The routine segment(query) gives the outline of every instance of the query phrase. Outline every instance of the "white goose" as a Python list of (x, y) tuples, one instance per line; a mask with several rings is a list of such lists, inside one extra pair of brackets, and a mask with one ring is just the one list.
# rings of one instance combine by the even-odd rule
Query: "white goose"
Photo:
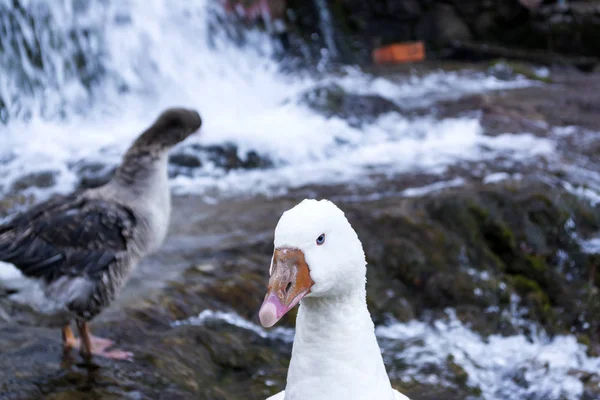
[(296, 331), (285, 390), (266, 400), (408, 400), (408, 398), (392, 388), (375, 335), (374, 326), (366, 304), (366, 261), (361, 242), (342, 211), (330, 201), (305, 200), (283, 214), (275, 230), (274, 253), (270, 269), (270, 279), (267, 294), (259, 313), (261, 324), (265, 327), (271, 327), (286, 313), (301, 301), (296, 324)]

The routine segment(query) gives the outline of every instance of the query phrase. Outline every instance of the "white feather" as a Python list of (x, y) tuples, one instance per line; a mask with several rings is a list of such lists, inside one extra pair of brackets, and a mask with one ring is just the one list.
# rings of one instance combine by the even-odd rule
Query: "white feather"
[(8, 281), (18, 279), (23, 276), (19, 269), (18, 269), (12, 264), (7, 263), (0, 261), (0, 287), (2, 287), (2, 281)]
[(267, 399), (265, 400), (284, 400), (285, 395), (285, 391), (283, 391), (279, 393), (270, 397)]
[[(275, 230), (275, 247), (292, 247), (302, 250), (314, 283), (309, 294), (301, 302), (296, 324), (296, 331), (285, 391), (273, 396), (267, 400), (362, 400), (366, 399), (387, 400), (408, 400), (392, 388), (375, 335), (374, 326), (366, 304), (366, 262), (361, 242), (342, 211), (330, 201), (303, 200), (300, 204), (283, 214)], [(316, 243), (316, 239), (324, 232), (326, 241), (321, 245)]]

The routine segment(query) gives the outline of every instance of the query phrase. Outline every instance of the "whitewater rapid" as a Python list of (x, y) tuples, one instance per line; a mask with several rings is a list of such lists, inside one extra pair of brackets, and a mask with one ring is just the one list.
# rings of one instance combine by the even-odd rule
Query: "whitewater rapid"
[[(19, 177), (42, 171), (52, 171), (55, 183), (49, 188), (30, 188), (40, 199), (53, 192), (68, 192), (78, 183), (77, 167), (83, 160), (115, 166), (131, 141), (166, 107), (178, 105), (199, 109), (204, 121), (201, 133), (180, 147), (233, 143), (242, 155), (251, 150), (272, 161), (276, 168), (266, 171), (234, 171), (228, 174), (209, 163), (189, 176), (180, 175), (172, 182), (175, 192), (203, 194), (210, 188), (226, 192), (277, 192), (305, 184), (343, 182), (379, 168), (389, 173), (422, 170), (437, 172), (459, 159), (473, 160), (491, 158), (498, 152), (525, 153), (551, 153), (553, 144), (526, 133), (496, 138), (484, 137), (478, 118), (469, 117), (438, 120), (432, 117), (410, 118), (398, 113), (388, 113), (358, 129), (339, 117), (326, 118), (301, 101), (306, 92), (317, 87), (336, 84), (348, 93), (381, 96), (403, 107), (422, 106), (439, 100), (492, 90), (530, 85), (525, 79), (503, 81), (482, 72), (433, 72), (424, 76), (414, 75), (395, 81), (370, 76), (354, 68), (346, 68), (336, 75), (280, 72), (278, 64), (272, 59), (273, 45), (265, 33), (245, 32), (243, 45), (235, 44), (221, 20), (225, 17), (216, 3), (206, 0), (186, 1), (171, 5), (159, 0), (111, 3), (89, 2), (88, 9), (74, 10), (67, 1), (55, 3), (44, 11), (52, 17), (53, 27), (66, 38), (72, 29), (96, 32), (81, 46), (89, 51), (89, 64), (102, 63), (102, 81), (88, 90), (82, 77), (68, 74), (58, 68), (65, 49), (46, 49), (45, 56), (57, 68), (28, 69), (26, 75), (31, 81), (44, 82), (45, 88), (8, 106), (14, 116), (3, 130), (0, 157), (3, 162), (0, 192), (9, 192)], [(0, 85), (0, 95), (6, 98), (14, 89), (7, 81)], [(31, 0), (30, 7), (43, 3)]]

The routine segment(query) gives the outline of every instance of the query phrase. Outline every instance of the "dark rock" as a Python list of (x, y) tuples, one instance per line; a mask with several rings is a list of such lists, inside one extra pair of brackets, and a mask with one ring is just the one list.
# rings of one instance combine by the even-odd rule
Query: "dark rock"
[(555, 53), (542, 50), (524, 50), (517, 47), (507, 47), (476, 42), (462, 41), (456, 41), (451, 44), (453, 52), (453, 56), (457, 58), (473, 60), (486, 60), (502, 58), (513, 60), (517, 60), (544, 65), (553, 66), (555, 65), (575, 67), (586, 72), (591, 72), (598, 63), (599, 59), (594, 57), (578, 56), (559, 55)]
[(176, 153), (170, 155), (169, 159), (169, 163), (179, 167), (192, 168), (198, 168), (202, 166), (202, 163), (199, 158), (195, 155), (183, 153)]
[(267, 168), (273, 166), (273, 162), (266, 156), (259, 155), (257, 152), (251, 150), (244, 155), (240, 155), (238, 148), (235, 144), (228, 143), (223, 145), (203, 146), (193, 146), (195, 150), (199, 152), (202, 158), (212, 163), (217, 167), (225, 169), (227, 171), (237, 169), (250, 169)]
[(190, 177), (194, 176), (195, 170), (202, 167), (203, 163), (200, 159), (200, 154), (192, 154), (183, 152), (179, 152), (173, 154), (169, 156), (168, 174), (171, 179), (181, 175)]
[(25, 195), (22, 193), (14, 193), (6, 196), (0, 199), (0, 218), (3, 218), (16, 211), (17, 210), (23, 209), (34, 204), (35, 200), (35, 196), (31, 194)]
[(422, 12), (422, 8), (418, 0), (406, 0), (404, 1), (388, 1), (387, 4), (387, 10), (386, 10), (389, 14), (399, 18), (399, 19), (415, 17), (419, 16)]
[(489, 11), (485, 11), (478, 15), (473, 25), (473, 32), (475, 36), (480, 37), (485, 37), (487, 33), (493, 30), (495, 23), (495, 16), (493, 12)]
[(237, 169), (242, 167), (242, 161), (238, 155), (238, 151), (237, 146), (231, 144), (227, 144), (222, 146), (208, 146), (203, 149), (207, 154), (208, 159), (217, 166), (223, 168), (227, 170)]
[[(273, 228), (282, 212), (297, 202), (299, 195), (292, 193), (283, 198), (224, 201), (207, 209), (193, 197), (175, 199), (174, 236), (194, 238), (185, 248), (184, 258), (194, 265), (152, 297), (147, 290), (128, 295), (133, 299), (124, 310), (122, 304), (109, 319), (95, 321), (95, 333), (117, 339), (120, 347), (135, 352), (137, 362), (117, 364), (99, 358), (99, 367), (93, 373), (75, 363), (63, 370), (59, 365), (60, 343), (60, 335), (56, 331), (0, 326), (0, 388), (3, 397), (24, 399), (72, 397), (218, 399), (261, 400), (284, 388), (291, 343), (263, 336), (220, 320), (207, 320), (200, 325), (172, 325), (173, 321), (194, 317), (206, 309), (233, 312), (254, 323), (267, 286), (267, 271), (272, 251)], [(389, 198), (357, 204), (338, 201), (363, 241), (368, 261), (368, 305), (375, 321), (380, 324), (390, 317), (404, 321), (442, 314), (447, 307), (455, 307), (458, 317), (480, 333), (519, 333), (523, 330), (498, 313), (485, 312), (490, 306), (509, 311), (511, 294), (519, 294), (532, 322), (547, 328), (551, 332), (584, 332), (578, 317), (600, 318), (587, 307), (589, 281), (587, 275), (588, 255), (582, 254), (572, 234), (600, 231), (600, 211), (556, 187), (535, 181), (511, 182), (493, 186), (467, 186), (417, 198)], [(401, 379), (411, 361), (395, 359), (393, 347), (384, 354), (394, 385), (417, 399), (461, 399), (480, 396), (479, 388), (470, 387), (467, 373), (452, 357), (440, 365), (418, 366), (424, 374), (433, 374), (452, 387)], [(173, 240), (163, 251), (158, 268), (171, 267), (182, 249), (173, 246), (179, 239)], [(556, 250), (561, 248), (575, 263), (570, 270), (571, 280), (557, 267)], [(588, 373), (580, 376), (590, 396), (595, 395), (598, 377)], [(294, 325), (294, 312), (280, 322), (289, 327)], [(222, 233), (234, 230), (240, 232), (234, 241)], [(326, 195), (328, 188), (314, 187), (315, 191)], [(216, 236), (220, 239), (204, 244), (204, 238)], [(566, 228), (568, 219), (573, 218), (573, 228)], [(589, 337), (590, 348), (596, 345), (596, 339)], [(148, 279), (148, 270), (143, 272), (143, 281)], [(411, 346), (400, 342), (396, 346)]]
[[(455, 9), (457, 14), (464, 17), (470, 19), (479, 16), (485, 9), (489, 9), (491, 1), (474, 1), (454, 0), (449, 1)], [(485, 6), (488, 2), (487, 7)]]
[(79, 188), (85, 189), (99, 187), (109, 182), (116, 170), (116, 166), (109, 165), (99, 162), (87, 162), (83, 160), (72, 166), (79, 178)]
[[(371, 51), (376, 47), (394, 43), (421, 40), (426, 42), (429, 57), (448, 57), (448, 52), (444, 51), (453, 41), (475, 41), (481, 44), (531, 50), (544, 50), (556, 54), (595, 57), (600, 53), (598, 34), (600, 28), (597, 7), (583, 2), (570, 2), (568, 7), (545, 6), (535, 11), (529, 10), (521, 5), (519, 1), (490, 0), (484, 1), (435, 1), (395, 0), (367, 2), (360, 0), (327, 1), (333, 18), (333, 31), (338, 48), (344, 48), (346, 54), (337, 61), (372, 63)], [(302, 45), (290, 46), (291, 51), (298, 53), (295, 49), (300, 48), (313, 55), (311, 59), (319, 58), (319, 49), (326, 47), (321, 30), (319, 13), (314, 2), (291, 0), (287, 4), (291, 14), (289, 31), (293, 41)], [(463, 57), (460, 53), (449, 54), (455, 57)]]
[(393, 102), (380, 96), (374, 95), (363, 95), (348, 93), (338, 85), (333, 84), (328, 86), (318, 87), (307, 92), (301, 97), (301, 101), (309, 106), (316, 111), (328, 117), (336, 116), (348, 120), (353, 126), (361, 126), (362, 124), (372, 122), (381, 115), (392, 112), (401, 112), (400, 107)]
[(247, 153), (246, 158), (243, 163), (245, 169), (252, 169), (272, 167), (274, 165), (268, 158), (261, 156), (255, 151), (252, 150)]
[(44, 171), (40, 172), (36, 172), (24, 175), (13, 182), (11, 190), (16, 192), (23, 191), (32, 187), (39, 188), (47, 188), (51, 187), (56, 184), (56, 178), (60, 172), (57, 171)]
[[(529, 317), (553, 332), (568, 330), (577, 324), (577, 314), (588, 312), (584, 302), (570, 301), (578, 295), (586, 277), (585, 262), (577, 261), (578, 270), (570, 270), (570, 281), (554, 266), (557, 248), (564, 249), (572, 259), (581, 260), (585, 257), (564, 227), (568, 217), (573, 216), (578, 226), (587, 225), (592, 211), (592, 224), (597, 225), (600, 221), (600, 214), (565, 194), (554, 193), (552, 188), (518, 186), (507, 189), (502, 187), (442, 195), (429, 199), (419, 199), (418, 205), (409, 201), (400, 207), (391, 207), (388, 212), (383, 213), (359, 230), (371, 265), (384, 270), (378, 276), (388, 276), (388, 281), (379, 283), (379, 293), (391, 290), (404, 297), (418, 309), (453, 306), (459, 310), (465, 307), (485, 308), (491, 306), (506, 307), (505, 298), (498, 289), (499, 282), (507, 282), (509, 292), (513, 291), (521, 296), (524, 306), (531, 310)], [(384, 239), (382, 250), (373, 250), (369, 244), (382, 242), (368, 239), (376, 230), (385, 238), (402, 237), (402, 241)], [(464, 314), (476, 318), (472, 323), (476, 327), (484, 327), (490, 322), (478, 323), (476, 314)], [(403, 291), (389, 281), (390, 277), (402, 281)], [(369, 221), (365, 216), (356, 218), (361, 221)], [(413, 215), (409, 220), (406, 213)], [(482, 273), (486, 279), (479, 278)], [(434, 248), (436, 252), (427, 251)]]
[(425, 33), (424, 38), (434, 44), (439, 46), (443, 46), (455, 42), (469, 41), (472, 37), (471, 33), (467, 25), (457, 14), (452, 6), (447, 4), (437, 4), (424, 19), (426, 26), (422, 28)]
[(541, 74), (537, 72), (534, 65), (524, 63), (516, 61), (497, 60), (491, 63), (489, 71), (492, 75), (502, 80), (514, 80), (518, 77), (523, 77), (529, 80), (542, 82), (545, 83), (552, 83), (552, 80), (550, 76), (550, 71), (548, 70), (548, 75)]

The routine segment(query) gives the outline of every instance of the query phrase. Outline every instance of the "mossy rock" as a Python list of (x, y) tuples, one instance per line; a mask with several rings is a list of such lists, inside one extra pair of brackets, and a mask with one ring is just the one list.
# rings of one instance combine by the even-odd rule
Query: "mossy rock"
[[(509, 182), (499, 184), (455, 189), (417, 199), (382, 200), (375, 218), (370, 220), (361, 210), (350, 207), (347, 213), (359, 231), (370, 266), (369, 284), (377, 288), (369, 293), (373, 314), (377, 321), (384, 320), (386, 313), (404, 319), (406, 307), (393, 307), (387, 297), (409, 302), (411, 311), (417, 316), (424, 311), (453, 307), (458, 310), (480, 310), (480, 312), (461, 312), (467, 323), (486, 334), (491, 332), (486, 326), (493, 326), (504, 332), (516, 332), (519, 328), (510, 326), (511, 322), (503, 317), (502, 310), (511, 310), (511, 294), (518, 294), (523, 307), (529, 308), (529, 319), (553, 332), (566, 332), (572, 328), (579, 329), (578, 316), (587, 310), (585, 299), (593, 288), (588, 288), (589, 263), (594, 258), (582, 252), (574, 234), (580, 229), (591, 231), (600, 214), (600, 210), (590, 208), (581, 200), (559, 188), (537, 182)], [(499, 310), (494, 313), (483, 313), (490, 305)], [(560, 257), (567, 257), (569, 265), (562, 266)], [(600, 312), (596, 312), (589, 319), (600, 318)], [(585, 222), (572, 224), (568, 220)], [(563, 268), (569, 268), (567, 276)]]
[(328, 117), (336, 117), (347, 119), (353, 126), (360, 126), (365, 123), (372, 122), (380, 116), (384, 114), (395, 112), (402, 112), (401, 108), (395, 103), (379, 95), (368, 95), (349, 93), (344, 90), (341, 86), (334, 84), (326, 86), (320, 86), (305, 92), (301, 97), (300, 101), (319, 113)]
[(550, 74), (546, 75), (541, 75), (536, 70), (534, 66), (532, 65), (517, 61), (510, 61), (502, 59), (493, 60), (490, 64), (492, 71), (503, 76), (511, 77), (517, 75), (523, 76), (527, 79), (544, 83), (552, 83), (553, 80)]

